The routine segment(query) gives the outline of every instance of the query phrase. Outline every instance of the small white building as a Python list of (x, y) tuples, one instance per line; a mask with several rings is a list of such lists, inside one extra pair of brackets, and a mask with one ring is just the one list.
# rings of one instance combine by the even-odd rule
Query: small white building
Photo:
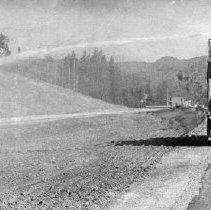
[(170, 103), (171, 107), (177, 107), (184, 106), (184, 103), (185, 101), (183, 97), (170, 97)]
[(192, 105), (192, 104), (191, 100), (185, 100), (184, 103), (184, 107), (191, 107)]
[(192, 104), (191, 100), (186, 100), (182, 97), (170, 97), (170, 106), (173, 107), (191, 107), (192, 105)]

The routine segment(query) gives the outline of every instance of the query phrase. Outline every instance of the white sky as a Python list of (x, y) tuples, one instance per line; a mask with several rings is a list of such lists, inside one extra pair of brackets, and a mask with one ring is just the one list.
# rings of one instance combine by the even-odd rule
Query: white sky
[(0, 0), (0, 31), (8, 35), (11, 40), (11, 47), (13, 51), (19, 46), (25, 51), (36, 49), (40, 47), (73, 45), (86, 42), (93, 43), (97, 42), (99, 47), (101, 42), (103, 47), (109, 53), (127, 59), (155, 60), (162, 56), (168, 55), (183, 58), (206, 55), (207, 49), (207, 39), (211, 33), (211, 1), (207, 0), (108, 0), (79, 0), (77, 1), (71, 0)]

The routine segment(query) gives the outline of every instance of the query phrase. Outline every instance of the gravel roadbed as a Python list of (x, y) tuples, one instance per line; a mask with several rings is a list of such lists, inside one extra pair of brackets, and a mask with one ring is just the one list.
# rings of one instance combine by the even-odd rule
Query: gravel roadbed
[[(169, 120), (176, 116), (178, 112), (169, 112), (164, 114), (160, 113), (155, 116), (148, 114), (133, 114), (120, 117), (114, 116), (110, 117), (98, 118), (91, 122), (87, 119), (80, 121), (80, 129), (77, 125), (78, 121), (71, 121), (73, 130), (71, 131), (70, 127), (65, 128), (67, 122), (52, 122), (36, 127), (32, 129), (29, 124), (22, 134), (18, 130), (18, 137), (16, 140), (20, 142), (31, 137), (33, 142), (40, 143), (37, 139), (50, 143), (55, 147), (49, 150), (42, 146), (42, 149), (31, 149), (27, 144), (24, 151), (19, 148), (13, 156), (11, 150), (2, 144), (2, 148), (7, 148), (11, 153), (11, 157), (6, 158), (6, 153), (2, 156), (5, 157), (5, 163), (0, 163), (0, 171), (2, 172), (0, 176), (0, 209), (99, 209), (106, 208), (108, 204), (120, 194), (128, 190), (132, 184), (141, 180), (150, 175), (154, 171), (156, 163), (160, 160), (162, 156), (173, 150), (172, 146), (146, 146), (142, 145), (136, 146), (132, 143), (141, 139), (146, 140), (150, 138), (175, 137), (182, 135), (184, 132), (183, 127), (175, 129), (172, 124), (169, 126)], [(117, 145), (122, 142), (132, 140), (130, 145), (123, 144)], [(55, 130), (58, 130), (60, 142), (58, 145), (58, 136)], [(43, 138), (43, 134), (46, 134), (45, 128), (48, 135)], [(11, 132), (10, 127), (5, 133)], [(83, 131), (83, 135), (76, 135)], [(77, 143), (73, 140), (77, 137)], [(38, 133), (37, 137), (32, 136)], [(52, 143), (55, 137), (55, 144)], [(6, 190), (2, 190), (4, 186)], [(52, 129), (50, 132), (49, 127)]]
[(152, 171), (155, 163), (165, 154), (171, 150), (171, 148), (163, 147), (155, 147), (143, 146), (139, 147), (127, 146), (105, 146), (107, 147), (97, 149), (100, 156), (99, 159), (84, 167), (77, 167), (72, 170), (68, 170), (48, 180), (42, 181), (42, 183), (36, 183), (36, 187), (30, 186), (29, 191), (22, 191), (11, 200), (6, 202), (2, 201), (2, 206), (13, 208), (26, 209), (32, 208), (33, 209), (39, 208), (74, 209), (98, 209), (106, 206), (108, 201), (115, 198), (116, 194), (128, 189), (132, 183), (144, 178), (146, 176)]

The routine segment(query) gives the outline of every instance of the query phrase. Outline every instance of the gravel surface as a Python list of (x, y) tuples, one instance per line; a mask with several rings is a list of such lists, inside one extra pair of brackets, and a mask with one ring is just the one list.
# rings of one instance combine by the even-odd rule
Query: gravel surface
[[(17, 125), (0, 127), (0, 207), (3, 209), (13, 208), (20, 209), (101, 209), (106, 206), (121, 193), (128, 190), (132, 184), (148, 176), (154, 171), (155, 163), (159, 161), (162, 156), (174, 149), (170, 146), (146, 146), (142, 145), (136, 146), (132, 144), (128, 145), (118, 146), (117, 142), (144, 140), (155, 138), (174, 137), (182, 135), (185, 131), (178, 121), (173, 120), (173, 123), (169, 123), (169, 119), (173, 119), (182, 113), (179, 111), (170, 111), (165, 113), (149, 114), (126, 114), (119, 116), (105, 116), (87, 119), (80, 119), (64, 120), (31, 125)], [(193, 112), (193, 119), (195, 115)]]

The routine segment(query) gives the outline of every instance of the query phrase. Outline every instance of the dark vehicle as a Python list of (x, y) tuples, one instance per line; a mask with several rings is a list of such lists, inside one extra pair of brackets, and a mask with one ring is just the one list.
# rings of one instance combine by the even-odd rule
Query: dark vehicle
[(208, 58), (207, 75), (207, 90), (208, 104), (207, 121), (207, 136), (209, 141), (211, 141), (211, 39), (209, 39), (208, 42)]

